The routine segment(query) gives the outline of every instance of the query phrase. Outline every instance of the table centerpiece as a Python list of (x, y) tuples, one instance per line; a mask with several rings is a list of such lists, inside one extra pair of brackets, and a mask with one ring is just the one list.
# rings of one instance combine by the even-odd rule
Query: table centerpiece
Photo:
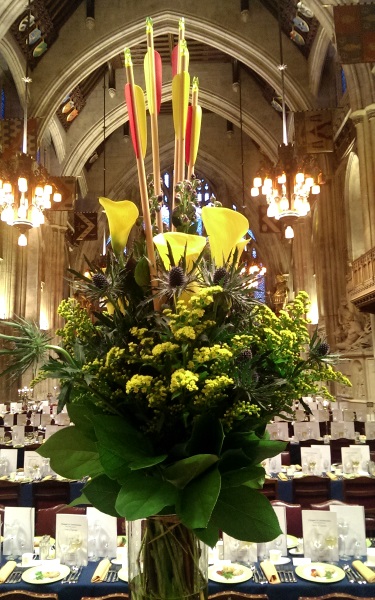
[[(266, 424), (280, 414), (292, 417), (294, 400), (312, 393), (330, 396), (325, 381), (349, 382), (332, 368), (329, 348), (315, 335), (310, 339), (306, 315), (310, 301), (303, 291), (278, 315), (253, 297), (254, 277), (246, 273), (240, 259), (250, 224), (242, 213), (221, 206), (215, 198), (202, 208), (196, 197), (200, 182), (193, 173), (202, 111), (197, 103), (198, 83), (193, 81), (192, 105), (188, 111), (189, 77), (186, 69), (187, 51), (180, 21), (177, 68), (171, 85), (176, 138), (175, 193), (170, 232), (164, 230), (160, 217), (161, 196), (157, 166), (151, 184), (144, 175), (145, 112), (143, 93), (134, 83), (130, 52), (126, 52), (127, 85), (126, 99), (139, 176), (142, 218), (136, 203), (100, 198), (109, 223), (112, 250), (106, 253), (106, 266), (88, 263), (89, 277), (73, 271), (78, 294), (61, 302), (58, 311), (66, 325), (56, 332), (62, 342), (53, 345), (51, 336), (21, 318), (2, 324), (13, 328), (12, 334), (1, 334), (10, 363), (4, 372), (22, 373), (30, 366), (40, 365), (33, 384), (50, 377), (60, 380), (58, 411), (66, 406), (73, 425), (56, 432), (38, 450), (60, 475), (73, 479), (88, 477), (80, 502), (90, 503), (107, 514), (125, 517), (128, 522), (144, 519), (139, 532), (143, 547), (135, 554), (129, 549), (132, 598), (161, 600), (205, 597), (204, 544), (215, 546), (221, 530), (238, 539), (259, 542), (273, 540), (281, 531), (271, 503), (260, 493), (265, 475), (262, 461), (281, 452), (285, 443), (268, 439)], [(152, 22), (148, 19), (145, 69), (149, 110), (154, 123), (157, 112), (159, 58), (153, 49)], [(186, 129), (189, 142), (186, 152), (189, 178), (185, 178), (184, 139)], [(128, 245), (129, 232), (141, 222), (134, 244)], [(197, 235), (199, 212), (208, 237)], [(156, 142), (153, 136), (154, 159)]]

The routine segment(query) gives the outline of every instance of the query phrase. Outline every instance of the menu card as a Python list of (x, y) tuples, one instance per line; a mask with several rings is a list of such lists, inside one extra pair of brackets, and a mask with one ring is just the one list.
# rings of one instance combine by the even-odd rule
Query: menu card
[(274, 457), (269, 458), (262, 461), (262, 466), (263, 466), (265, 470), (267, 475), (272, 475), (280, 472), (282, 467), (281, 458), (281, 454), (279, 454)]
[(59, 431), (60, 427), (57, 425), (46, 425), (45, 430), (45, 434), (44, 438), (45, 440), (58, 431)]
[(375, 422), (365, 422), (365, 433), (366, 437), (368, 440), (373, 439), (375, 439)]
[(334, 439), (344, 438), (349, 439), (354, 439), (355, 435), (354, 426), (354, 422), (348, 422), (341, 421), (337, 422), (331, 422), (331, 438)]
[(343, 411), (339, 409), (332, 409), (332, 421), (335, 422), (339, 422), (343, 421)]
[(319, 450), (314, 449), (310, 447), (301, 447), (301, 456), (302, 470), (304, 474), (319, 475), (322, 473), (322, 459)]
[(9, 556), (17, 557), (27, 552), (33, 552), (34, 548), (34, 531), (35, 509), (27, 507), (5, 507), (4, 512), (4, 531), (3, 552), (4, 556)]
[(25, 426), (27, 421), (27, 417), (26, 413), (18, 413), (16, 416), (16, 424), (19, 426)]
[(87, 566), (88, 558), (87, 546), (88, 536), (88, 524), (86, 515), (70, 514), (56, 514), (56, 556), (64, 564), (71, 564), (77, 566)]
[(329, 472), (331, 469), (331, 450), (329, 445), (311, 445), (311, 448), (319, 453), (321, 459), (321, 463), (322, 471), (325, 472)]
[(361, 460), (361, 453), (357, 447), (353, 448), (347, 447), (341, 448), (341, 456), (343, 472), (346, 474), (358, 474), (360, 470)]
[(22, 402), (11, 402), (10, 405), (10, 412), (13, 413), (21, 412), (22, 410)]
[(39, 427), (41, 424), (41, 414), (39, 413), (32, 413), (30, 417), (30, 422), (31, 426), (35, 427)]
[(233, 562), (240, 562), (244, 563), (255, 562), (257, 561), (257, 544), (253, 542), (249, 542), (238, 540), (230, 536), (223, 532), (223, 556), (224, 560), (230, 560)]
[(320, 430), (318, 422), (304, 422), (300, 423), (294, 423), (294, 433), (295, 437), (299, 440), (312, 439), (316, 439), (320, 438)]
[(70, 419), (68, 414), (66, 413), (59, 413), (61, 414), (56, 414), (54, 418), (55, 424), (55, 425), (64, 426), (68, 426), (70, 423)]
[(87, 516), (90, 547), (90, 551), (96, 556), (100, 558), (111, 558), (116, 557), (117, 549), (117, 518), (106, 514), (93, 507), (87, 507), (86, 512)]
[(266, 556), (268, 559), (268, 554), (270, 549), (276, 549), (281, 550), (283, 556), (287, 556), (287, 549), (286, 526), (286, 510), (284, 506), (273, 506), (274, 511), (278, 519), (280, 527), (283, 533), (273, 540), (266, 543)]
[(12, 413), (6, 413), (3, 418), (3, 422), (5, 427), (13, 427), (14, 421), (14, 414)]
[(51, 416), (49, 412), (48, 413), (44, 413), (40, 415), (40, 421), (42, 426), (45, 426), (50, 425), (51, 421)]
[(370, 460), (370, 447), (367, 445), (363, 444), (360, 445), (350, 445), (349, 447), (360, 454), (361, 458), (361, 465), (360, 463), (359, 471), (363, 474), (367, 474), (368, 472), (368, 464)]
[(272, 423), (268, 424), (266, 428), (269, 433), (271, 440), (288, 440), (289, 438), (288, 427), (288, 423), (286, 422), (279, 422), (277, 423)]
[(318, 510), (302, 510), (303, 537), (304, 541), (304, 555), (313, 561), (322, 562), (320, 561), (335, 562), (338, 560), (338, 539), (337, 516), (334, 512)]
[(25, 441), (25, 427), (21, 425), (14, 425), (12, 428), (12, 445), (15, 446), (23, 446)]
[[(339, 543), (343, 546), (341, 554), (346, 554), (355, 558), (365, 556), (367, 552), (365, 526), (365, 514), (363, 506), (337, 505), (331, 505), (329, 510), (337, 514), (338, 531), (339, 537)], [(341, 535), (340, 531), (345, 532)]]
[(0, 459), (2, 463), (4, 472), (2, 475), (8, 475), (13, 472), (16, 472), (17, 468), (17, 461), (18, 449), (0, 449)]

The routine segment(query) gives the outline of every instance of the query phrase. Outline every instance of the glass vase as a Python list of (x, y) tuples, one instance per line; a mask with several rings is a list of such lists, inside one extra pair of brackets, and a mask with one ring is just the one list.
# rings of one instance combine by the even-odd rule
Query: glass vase
[(128, 568), (128, 579), (132, 600), (189, 600), (207, 600), (208, 595), (207, 586), (207, 575), (208, 555), (207, 546), (197, 538), (194, 532), (185, 527), (174, 514), (165, 516), (154, 516), (131, 522), (127, 522)]

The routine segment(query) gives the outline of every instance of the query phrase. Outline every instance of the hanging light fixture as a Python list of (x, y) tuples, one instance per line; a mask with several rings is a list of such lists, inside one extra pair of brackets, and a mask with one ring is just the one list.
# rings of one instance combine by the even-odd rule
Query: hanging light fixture
[(283, 141), (278, 150), (278, 163), (270, 169), (263, 168), (254, 179), (251, 194), (254, 198), (262, 193), (266, 198), (268, 206), (267, 216), (277, 220), (282, 219), (285, 225), (284, 232), (287, 239), (294, 238), (293, 223), (300, 217), (306, 216), (310, 211), (310, 194), (315, 195), (320, 193), (320, 182), (322, 177), (318, 166), (313, 156), (298, 157), (295, 150), (294, 144), (288, 142), (286, 116), (285, 91), (285, 74), (286, 66), (283, 61), (282, 32), (281, 27), (280, 0), (278, 0), (278, 9), (280, 61), (279, 69), (281, 74), (282, 129)]
[(46, 169), (37, 163), (27, 152), (27, 121), (28, 87), (31, 82), (29, 75), (29, 35), (31, 11), (31, 4), (29, 0), (28, 11), (28, 25), (26, 35), (26, 72), (24, 77), (25, 87), (22, 153), (18, 153), (8, 159), (0, 158), (0, 202), (1, 220), (9, 225), (16, 227), (19, 231), (18, 245), (27, 246), (27, 232), (30, 228), (37, 227), (44, 223), (44, 210), (51, 208), (51, 199), (55, 202), (61, 202), (62, 196), (55, 179), (51, 178)]

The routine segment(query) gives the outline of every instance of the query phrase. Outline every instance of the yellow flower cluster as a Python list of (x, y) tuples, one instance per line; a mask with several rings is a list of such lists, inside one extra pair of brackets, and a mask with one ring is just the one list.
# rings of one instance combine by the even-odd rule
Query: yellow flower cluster
[(90, 339), (95, 334), (95, 327), (91, 321), (87, 311), (80, 305), (78, 301), (73, 298), (71, 298), (61, 301), (57, 311), (60, 316), (64, 318), (65, 324), (63, 328), (56, 330), (56, 335), (61, 336), (66, 346), (71, 348), (78, 338), (83, 342), (84, 342)]
[(193, 327), (185, 325), (185, 326), (175, 330), (175, 338), (180, 341), (196, 340), (196, 333)]
[(233, 354), (226, 343), (222, 346), (215, 344), (210, 347), (205, 347), (194, 349), (193, 354), (192, 360), (188, 364), (188, 368), (193, 369), (197, 365), (205, 364), (211, 361), (214, 361), (220, 363), (226, 360), (230, 360), (233, 356)]
[(135, 393), (142, 393), (146, 394), (150, 390), (153, 380), (153, 376), (141, 375), (135, 374), (126, 384), (126, 394)]
[(166, 342), (155, 345), (152, 350), (152, 355), (156, 357), (166, 353), (173, 353), (173, 352), (178, 350), (179, 348), (180, 347), (176, 344), (171, 343), (173, 342)]
[(190, 391), (197, 391), (198, 389), (197, 383), (199, 379), (198, 375), (189, 370), (181, 368), (173, 372), (171, 376), (170, 391), (173, 393), (179, 391), (185, 390)]
[[(205, 380), (205, 384), (202, 390), (202, 395), (206, 401), (215, 398), (215, 399), (229, 386), (234, 384), (234, 380), (226, 375), (222, 375), (214, 378), (208, 378)], [(199, 404), (199, 400), (195, 402)]]

